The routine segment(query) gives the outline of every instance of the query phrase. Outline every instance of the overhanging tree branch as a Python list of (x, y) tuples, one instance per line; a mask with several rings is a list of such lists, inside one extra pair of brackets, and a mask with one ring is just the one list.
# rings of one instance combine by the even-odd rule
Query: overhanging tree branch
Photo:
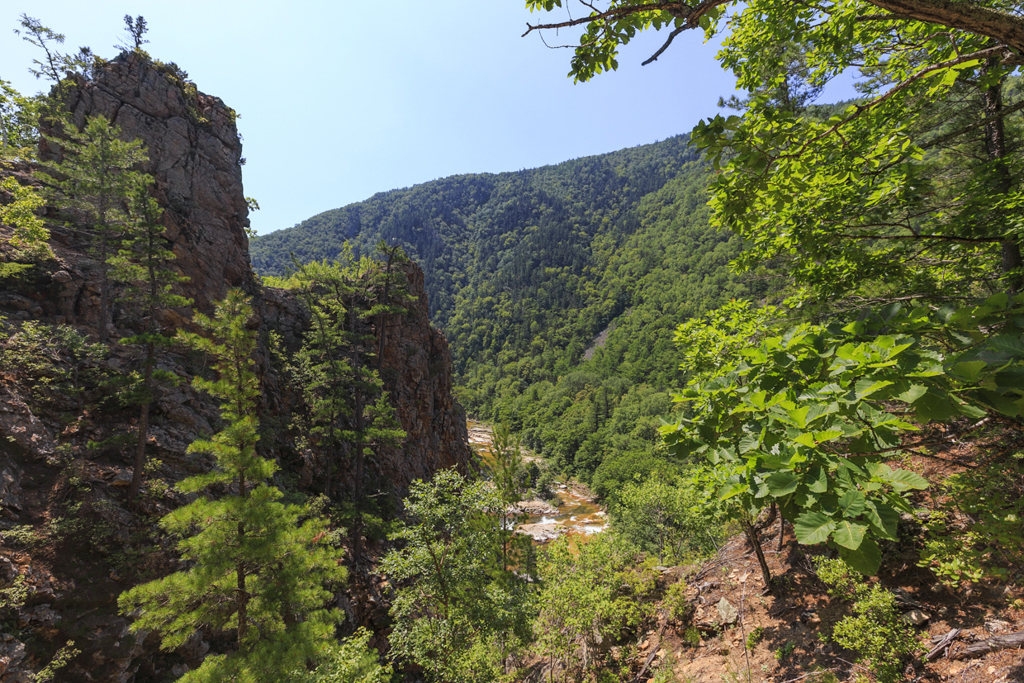
[(962, 64), (980, 59), (1000, 51), (1002, 47), (993, 47), (928, 66), (922, 69), (905, 80), (897, 84), (881, 95), (864, 104), (858, 104), (850, 115), (843, 117), (828, 128), (805, 141), (795, 151), (778, 155), (773, 160), (796, 158), (800, 156), (813, 144), (836, 133), (843, 127), (855, 119), (893, 97), (913, 84), (937, 72)]
[(960, 0), (867, 0), (870, 4), (890, 12), (897, 16), (967, 31), (992, 38), (1020, 54), (1024, 54), (1024, 18), (1006, 11), (984, 6), (979, 2)]
[(693, 21), (693, 26), (696, 26), (696, 19), (708, 10), (717, 5), (726, 4), (729, 0), (709, 0), (692, 7), (688, 3), (676, 1), (670, 2), (633, 3), (609, 8), (603, 11), (594, 11), (589, 15), (572, 18), (561, 22), (534, 24), (527, 23), (527, 30), (522, 34), (523, 38), (531, 32), (552, 29), (568, 28), (591, 23), (597, 21), (605, 21), (621, 19), (635, 13), (655, 11), (665, 11), (677, 16), (688, 17), (692, 14), (700, 12)]
[[(888, 18), (921, 21), (989, 37), (1020, 55), (1024, 55), (1024, 17), (996, 8), (980, 6), (979, 2), (964, 0), (865, 0), (870, 4), (891, 14), (889, 15), (865, 15), (865, 19), (880, 20)], [(527, 23), (527, 29), (522, 36), (538, 31), (567, 28), (591, 24), (595, 22), (612, 22), (621, 20), (635, 14), (660, 11), (669, 13), (684, 22), (677, 25), (661, 48), (642, 64), (648, 64), (656, 60), (669, 46), (677, 35), (685, 30), (697, 28), (700, 18), (716, 7), (727, 4), (732, 0), (704, 0), (697, 2), (635, 2), (610, 6), (602, 12), (590, 3), (582, 3), (592, 9), (589, 14), (557, 22), (533, 24)]]

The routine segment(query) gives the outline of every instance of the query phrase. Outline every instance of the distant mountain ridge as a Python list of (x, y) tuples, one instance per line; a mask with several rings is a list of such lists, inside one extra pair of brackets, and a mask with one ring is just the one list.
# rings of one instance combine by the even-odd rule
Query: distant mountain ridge
[[(530, 443), (586, 477), (605, 456), (595, 451), (577, 463), (587, 433), (596, 439), (603, 425), (611, 425), (618, 406), (635, 390), (657, 393), (657, 400), (645, 398), (638, 414), (614, 428), (632, 430), (637, 421), (671, 409), (666, 390), (679, 384), (671, 331), (683, 320), (749, 291), (725, 266), (738, 252), (738, 239), (708, 227), (705, 203), (710, 170), (683, 134), (660, 142), (539, 168), (505, 173), (459, 175), (377, 194), (364, 201), (319, 214), (294, 227), (256, 238), (250, 245), (254, 268), (263, 275), (284, 275), (294, 263), (335, 257), (347, 240), (358, 253), (371, 253), (380, 241), (401, 245), (424, 269), (431, 318), (449, 337), (462, 402), (473, 415), (507, 422)], [(585, 426), (570, 430), (561, 419), (595, 400), (601, 403)], [(656, 440), (656, 430), (644, 428), (632, 441), (648, 447)], [(605, 329), (608, 333), (603, 344), (584, 359), (584, 352)]]
[(539, 241), (568, 236), (545, 231), (538, 236), (529, 229), (572, 218), (587, 234), (571, 236), (565, 247), (550, 254), (561, 264), (580, 260), (570, 252), (589, 245), (589, 238), (603, 231), (592, 219), (609, 215), (620, 216), (623, 208), (632, 208), (640, 198), (662, 187), (699, 155), (689, 145), (688, 136), (681, 135), (659, 142), (522, 171), (457, 175), (376, 194), (366, 200), (315, 215), (293, 227), (257, 237), (250, 248), (255, 271), (265, 275), (283, 275), (292, 268), (292, 258), (301, 263), (335, 256), (343, 243), (348, 240), (358, 253), (371, 251), (379, 239), (401, 243), (425, 271), (432, 315), (443, 327), (454, 310), (453, 294), (466, 283), (462, 277), (467, 267), (502, 268), (505, 248), (518, 239), (516, 252), (543, 245)]

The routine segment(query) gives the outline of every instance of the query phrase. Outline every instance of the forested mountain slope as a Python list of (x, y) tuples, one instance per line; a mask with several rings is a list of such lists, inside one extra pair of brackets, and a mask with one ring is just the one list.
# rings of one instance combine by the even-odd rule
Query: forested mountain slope
[[(705, 187), (710, 174), (685, 135), (657, 143), (520, 172), (456, 176), (379, 194), (363, 202), (322, 213), (290, 229), (257, 238), (252, 245), (253, 265), (263, 275), (283, 275), (296, 263), (335, 257), (347, 240), (359, 252), (367, 252), (381, 240), (400, 244), (424, 267), (433, 320), (443, 328), (450, 341), (464, 401), (471, 413), (508, 422), (532, 445), (556, 456), (562, 466), (588, 477), (611, 445), (606, 430), (631, 436), (615, 450), (656, 441), (651, 419), (670, 408), (666, 389), (676, 382), (677, 359), (671, 337), (675, 324), (746, 290), (725, 267), (738, 252), (738, 241), (707, 227)], [(620, 405), (629, 415), (614, 419)]]

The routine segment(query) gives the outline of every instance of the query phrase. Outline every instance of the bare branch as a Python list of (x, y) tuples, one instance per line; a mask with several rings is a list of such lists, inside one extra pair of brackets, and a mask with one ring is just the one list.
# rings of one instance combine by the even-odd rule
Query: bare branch
[(650, 57), (646, 60), (642, 62), (642, 66), (645, 66), (657, 60), (663, 52), (664, 53), (673, 41), (675, 37), (685, 30), (690, 27), (684, 25), (673, 30), (663, 45)]
[(727, 4), (733, 0), (703, 0), (693, 5), (687, 2), (676, 0), (669, 2), (640, 2), (619, 6), (602, 11), (597, 10), (592, 4), (585, 2), (581, 3), (593, 10), (591, 14), (570, 19), (560, 22), (533, 24), (527, 23), (527, 30), (521, 35), (524, 37), (533, 31), (568, 28), (600, 21), (616, 20), (639, 12), (663, 11), (685, 20), (683, 30), (697, 27), (699, 19), (710, 10), (721, 5)]

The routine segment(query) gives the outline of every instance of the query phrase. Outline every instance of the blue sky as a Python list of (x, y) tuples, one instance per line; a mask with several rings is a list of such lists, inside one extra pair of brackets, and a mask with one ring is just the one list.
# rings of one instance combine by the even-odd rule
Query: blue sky
[(134, 5), (106, 0), (6, 0), (0, 13), (0, 76), (27, 94), (42, 88), (27, 71), (35, 52), (13, 32), (23, 11), (67, 36), (66, 49), (88, 44), (101, 56), (113, 56), (124, 34), (123, 15), (145, 15), (149, 25), (147, 49), (154, 58), (179, 64), (202, 91), (219, 97), (238, 112), (247, 163), (243, 170), (246, 194), (257, 199), (262, 209), (250, 217), (259, 233), (289, 227), (317, 213), (367, 198), (374, 193), (455, 174), (519, 170), (656, 141), (691, 129), (702, 118), (716, 114), (718, 97), (731, 94), (734, 81), (714, 62), (714, 49), (697, 34), (681, 34), (670, 50), (651, 66), (639, 66), (660, 44), (661, 36), (651, 35), (634, 42), (620, 58), (620, 70), (580, 85), (567, 78), (570, 50), (546, 48), (536, 36), (520, 37), (527, 21), (544, 17), (527, 12), (521, 0), (348, 0), (275, 2), (220, 0), (136, 1)]

